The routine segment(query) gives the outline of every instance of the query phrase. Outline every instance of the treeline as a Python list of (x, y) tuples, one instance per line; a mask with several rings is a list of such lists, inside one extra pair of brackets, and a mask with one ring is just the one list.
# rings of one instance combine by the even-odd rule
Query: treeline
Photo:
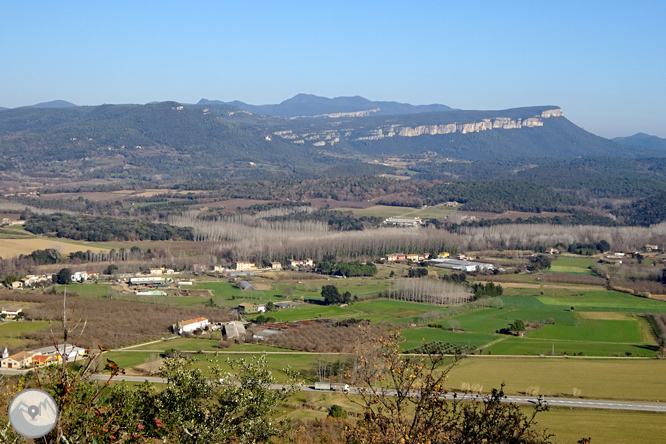
[(525, 218), (520, 217), (514, 220), (508, 218), (484, 219), (469, 221), (463, 221), (459, 223), (449, 223), (441, 224), (442, 227), (454, 232), (458, 230), (462, 227), (486, 227), (500, 225), (544, 224), (563, 225), (578, 225), (615, 226), (621, 226), (623, 224), (610, 217), (589, 212), (590, 211), (577, 211), (570, 215), (563, 216), (559, 215), (551, 217), (541, 216), (532, 216)]
[(465, 355), (477, 348), (475, 346), (437, 341), (426, 343), (418, 347), (407, 350), (405, 353), (410, 354), (427, 354), (431, 355), (434, 354), (457, 355)]
[(428, 275), (428, 269), (424, 267), (420, 267), (416, 268), (409, 268), (407, 277), (410, 278), (418, 278), (423, 277)]
[(554, 247), (559, 248), (566, 247), (566, 251), (569, 253), (581, 255), (593, 255), (599, 252), (606, 252), (610, 250), (610, 244), (605, 239), (601, 239), (599, 242), (593, 243), (581, 243), (579, 242), (570, 244), (567, 246), (559, 244)]
[(316, 198), (326, 198), (343, 201), (364, 201), (372, 198), (403, 191), (407, 189), (416, 191), (419, 185), (387, 178), (376, 177), (314, 177), (267, 180), (250, 180), (195, 182), (196, 181), (175, 185), (176, 189), (191, 190), (203, 189), (211, 191), (211, 196), (220, 199), (245, 199), (289, 201), (300, 201)]
[(474, 295), (475, 300), (488, 297), (495, 297), (503, 295), (503, 287), (497, 283), (497, 285), (492, 282), (489, 282), (484, 285), (483, 283), (475, 283), (470, 287)]
[(497, 179), (499, 180), (447, 184), (443, 183), (408, 191), (398, 196), (393, 196), (379, 199), (378, 203), (386, 205), (409, 206), (436, 205), (444, 202), (455, 201), (464, 204), (466, 210), (501, 213), (507, 211), (535, 212), (539, 213), (545, 211), (551, 212), (568, 211), (575, 205), (584, 205), (583, 201), (575, 197), (558, 192), (547, 186), (511, 179)]
[(484, 308), (499, 308), (503, 307), (502, 299), (489, 299), (487, 298), (475, 300), (466, 304), (457, 305), (440, 310), (431, 310), (418, 317), (417, 323), (422, 324), (428, 324), (429, 327), (442, 327), (438, 324), (429, 324), (431, 323), (455, 316), (467, 313)]
[(119, 219), (108, 217), (99, 217), (80, 215), (75, 216), (63, 213), (57, 213), (50, 215), (36, 215), (27, 220), (25, 226), (26, 230), (35, 234), (41, 234), (78, 240), (93, 241), (125, 241), (148, 240), (194, 240), (194, 233), (191, 227), (178, 227), (166, 224), (159, 224), (132, 219)]
[(376, 216), (356, 216), (350, 211), (329, 210), (323, 209), (310, 213), (302, 212), (285, 216), (281, 216), (266, 218), (269, 221), (285, 221), (289, 220), (302, 221), (319, 221), (326, 222), (331, 229), (342, 231), (358, 231), (370, 227), (375, 227), (380, 225), (384, 219)]
[(666, 346), (666, 314), (662, 313), (649, 313), (645, 315), (648, 320), (651, 324), (653, 328), (654, 332), (658, 339), (659, 344), (662, 349)]
[(311, 202), (294, 202), (289, 201), (285, 202), (270, 202), (262, 204), (255, 204), (250, 206), (245, 209), (251, 213), (255, 213), (274, 209), (279, 208), (289, 208), (307, 206), (311, 206)]
[(348, 277), (368, 276), (372, 276), (376, 275), (378, 271), (376, 266), (370, 262), (364, 264), (359, 262), (341, 262), (336, 264), (324, 261), (317, 264), (316, 271), (317, 271), (323, 274)]
[(225, 242), (224, 247), (232, 250), (236, 260), (255, 260), (284, 261), (295, 258), (311, 258), (318, 263), (329, 257), (361, 261), (374, 260), (383, 255), (396, 252), (415, 253), (448, 251), (453, 254), (463, 251), (500, 250), (544, 250), (559, 245), (567, 246), (578, 243), (591, 243), (598, 244), (605, 239), (612, 249), (623, 251), (638, 250), (648, 244), (666, 244), (666, 224), (647, 227), (622, 227), (576, 226), (541, 224), (519, 225), (502, 225), (486, 227), (460, 227), (456, 233), (432, 228), (381, 228), (369, 230), (342, 232), (331, 230), (324, 223), (291, 221), (282, 223), (252, 220), (226, 218), (213, 221), (204, 221), (192, 215), (185, 217), (174, 217), (169, 220), (172, 224), (185, 227), (194, 227), (196, 240), (212, 242)]
[(400, 279), (396, 281), (394, 286), (387, 292), (387, 298), (412, 302), (417, 302), (434, 305), (457, 305), (465, 303), (471, 300), (472, 296), (470, 290), (465, 286), (428, 278), (419, 278), (415, 279)]
[[(147, 219), (166, 219), (169, 215), (182, 213), (191, 209), (193, 205), (198, 205), (199, 201), (190, 196), (180, 196), (176, 198), (168, 198), (164, 195), (149, 197), (133, 197), (126, 200), (141, 203), (145, 205), (134, 205), (134, 203), (125, 203), (119, 200), (111, 201), (94, 201), (83, 198), (49, 199), (42, 199), (27, 197), (11, 197), (12, 202), (19, 202), (32, 207), (40, 209), (57, 210), (58, 212), (81, 213), (93, 215), (112, 215), (116, 217), (122, 216)], [(33, 213), (25, 210), (21, 215), (22, 219), (28, 219)]]

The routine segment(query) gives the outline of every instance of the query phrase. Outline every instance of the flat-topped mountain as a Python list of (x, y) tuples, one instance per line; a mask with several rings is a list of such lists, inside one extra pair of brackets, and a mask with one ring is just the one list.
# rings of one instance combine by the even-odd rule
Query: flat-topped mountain
[(294, 109), (305, 102), (313, 113), (323, 109), (314, 105), (336, 103), (340, 112), (333, 118), (319, 117), (288, 119), (253, 113), (232, 104), (210, 102), (194, 105), (166, 102), (143, 105), (117, 105), (50, 107), (22, 107), (0, 112), (0, 171), (20, 172), (25, 175), (80, 178), (161, 176), (168, 173), (169, 177), (209, 179), (232, 177), (235, 172), (263, 175), (270, 174), (314, 173), (341, 164), (356, 164), (367, 171), (369, 162), (377, 163), (381, 156), (401, 156), (423, 153), (454, 159), (493, 162), (498, 159), (567, 158), (598, 156), (660, 156), (663, 151), (639, 147), (631, 148), (589, 133), (567, 120), (558, 106), (530, 107), (492, 111), (474, 111), (452, 110), (416, 113), (411, 105), (406, 105), (408, 113), (385, 115), (376, 112), (360, 115), (342, 110), (378, 104), (361, 98), (329, 99), (301, 95), (285, 102)]
[(325, 117), (335, 118), (344, 117), (359, 117), (373, 115), (395, 115), (442, 111), (447, 111), (452, 109), (445, 105), (436, 104), (428, 105), (414, 105), (389, 101), (371, 101), (360, 96), (328, 98), (309, 94), (299, 94), (278, 104), (260, 105), (251, 105), (240, 101), (226, 102), (214, 100), (201, 99), (197, 105), (204, 105), (219, 104), (236, 106), (241, 109), (253, 113), (286, 118)]

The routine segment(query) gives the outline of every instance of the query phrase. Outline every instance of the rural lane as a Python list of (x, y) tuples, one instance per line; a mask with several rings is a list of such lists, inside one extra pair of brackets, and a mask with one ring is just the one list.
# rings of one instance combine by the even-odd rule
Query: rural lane
[[(666, 403), (656, 403), (625, 401), (616, 401), (572, 398), (564, 398), (544, 397), (543, 399), (549, 406), (558, 407), (618, 410), (659, 412), (666, 413)], [(153, 383), (165, 383), (166, 379), (155, 377), (119, 375), (113, 379), (131, 382), (142, 382), (147, 381)], [(503, 401), (508, 403), (527, 404), (535, 404), (539, 401), (537, 397), (521, 396), (506, 396)], [(459, 393), (449, 393), (443, 396), (451, 400), (455, 398), (476, 401), (484, 401), (485, 395), (474, 395)], [(311, 386), (299, 386), (300, 390), (306, 391), (323, 392), (320, 390), (316, 390)], [(91, 377), (98, 380), (108, 380), (109, 376), (102, 374), (96, 374)], [(281, 389), (287, 386), (276, 384), (271, 386), (272, 389)], [(351, 388), (350, 393), (359, 393), (360, 389), (356, 388)], [(395, 392), (388, 391), (387, 394), (395, 396)]]

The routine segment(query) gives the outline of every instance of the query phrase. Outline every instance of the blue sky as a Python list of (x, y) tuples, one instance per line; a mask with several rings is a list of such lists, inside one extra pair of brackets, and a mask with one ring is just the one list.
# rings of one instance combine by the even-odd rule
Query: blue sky
[(0, 0), (0, 106), (13, 107), (60, 99), (87, 106), (105, 103), (142, 103), (166, 100), (192, 103), (204, 98), (229, 101), (237, 99), (254, 104), (278, 103), (300, 92), (330, 97), (358, 94), (372, 100), (393, 100), (415, 104), (441, 103), (460, 109), (499, 109), (535, 105), (560, 105), (568, 119), (590, 131), (606, 137), (627, 136), (640, 131), (666, 138), (666, 1), (454, 1), (411, 2), (373, 1), (354, 2), (234, 1), (159, 1), (69, 2)]

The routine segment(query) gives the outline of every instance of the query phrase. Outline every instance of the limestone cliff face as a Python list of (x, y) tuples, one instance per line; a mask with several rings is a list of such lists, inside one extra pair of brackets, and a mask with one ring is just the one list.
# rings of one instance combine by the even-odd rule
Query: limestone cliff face
[[(497, 129), (519, 129), (525, 127), (539, 127), (544, 125), (542, 119), (562, 116), (561, 109), (543, 111), (541, 115), (525, 119), (513, 119), (505, 117), (500, 117), (493, 119), (484, 119), (480, 122), (466, 123), (454, 123), (443, 125), (426, 125), (413, 128), (409, 127), (401, 127), (397, 135), (405, 137), (414, 137), (424, 135), (428, 135), (449, 134), (459, 132), (463, 134), (472, 133)], [(376, 139), (381, 138), (381, 128), (374, 135)]]
[[(543, 119), (563, 117), (562, 109), (557, 108), (544, 111), (539, 115), (523, 119), (514, 119), (507, 117), (500, 117), (485, 119), (477, 122), (459, 123), (460, 122), (438, 125), (423, 125), (412, 127), (396, 124), (386, 125), (372, 129), (367, 129), (366, 133), (355, 138), (356, 141), (367, 141), (395, 137), (416, 137), (424, 135), (436, 135), (458, 133), (464, 134), (501, 129), (506, 130), (540, 127), (544, 125)], [(350, 137), (351, 131), (326, 130), (320, 133), (313, 133), (295, 134), (290, 131), (279, 131), (272, 134), (302, 145), (306, 141), (316, 146), (324, 146), (327, 142), (331, 145), (340, 141), (340, 137)]]
[(563, 113), (561, 109), (557, 108), (557, 109), (546, 110), (542, 112), (541, 117), (545, 118), (556, 117), (562, 117)]

